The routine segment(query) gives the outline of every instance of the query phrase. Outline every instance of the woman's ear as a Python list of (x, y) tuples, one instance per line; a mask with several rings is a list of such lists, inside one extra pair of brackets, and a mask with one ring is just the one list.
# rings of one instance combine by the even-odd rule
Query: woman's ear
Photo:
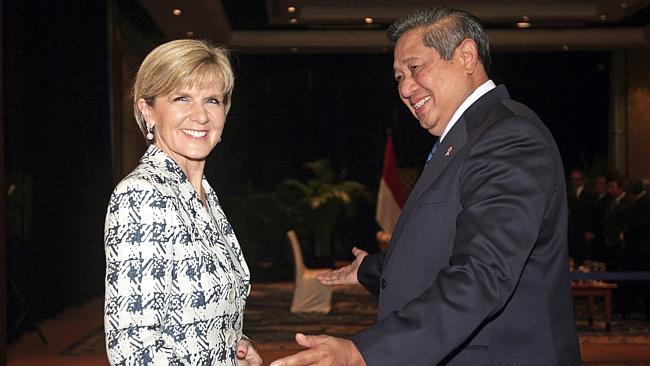
[(138, 108), (142, 114), (145, 120), (148, 124), (155, 125), (155, 120), (153, 117), (153, 110), (152, 106), (149, 105), (144, 98), (140, 98), (138, 101)]

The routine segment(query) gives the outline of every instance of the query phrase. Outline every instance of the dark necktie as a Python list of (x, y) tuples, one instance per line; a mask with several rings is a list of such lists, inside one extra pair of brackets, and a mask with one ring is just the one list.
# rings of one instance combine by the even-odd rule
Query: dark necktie
[(427, 163), (430, 161), (438, 148), (440, 141), (439, 137), (434, 144), (431, 150), (428, 155), (426, 162)]

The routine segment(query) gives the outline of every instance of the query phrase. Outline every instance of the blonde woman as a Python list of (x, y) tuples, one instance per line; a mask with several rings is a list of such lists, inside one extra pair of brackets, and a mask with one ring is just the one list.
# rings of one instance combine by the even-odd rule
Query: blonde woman
[(145, 58), (137, 74), (133, 89), (134, 113), (138, 124), (149, 145), (138, 166), (117, 185), (110, 199), (105, 226), (106, 277), (105, 326), (108, 359), (114, 365), (261, 365), (261, 359), (241, 330), (245, 301), (250, 289), (250, 275), (238, 241), (220, 205), (216, 194), (203, 175), (206, 158), (220, 140), (229, 106), (234, 77), (226, 50), (198, 40), (177, 40), (160, 45)]

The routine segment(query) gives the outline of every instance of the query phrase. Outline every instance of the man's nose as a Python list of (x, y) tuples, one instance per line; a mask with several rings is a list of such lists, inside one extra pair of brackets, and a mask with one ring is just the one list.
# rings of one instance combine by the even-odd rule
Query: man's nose
[(404, 99), (408, 99), (412, 96), (414, 95), (416, 88), (417, 90), (417, 85), (411, 77), (405, 77), (401, 82), (399, 86), (399, 92), (402, 98)]

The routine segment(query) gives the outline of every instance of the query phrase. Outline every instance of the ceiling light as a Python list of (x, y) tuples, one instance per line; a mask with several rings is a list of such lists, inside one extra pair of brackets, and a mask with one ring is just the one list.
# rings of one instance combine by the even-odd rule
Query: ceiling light
[(188, 37), (192, 37), (194, 36), (194, 32), (192, 31), (188, 31), (187, 33), (186, 31), (186, 36)]
[(288, 12), (291, 13), (295, 13), (296, 11), (296, 7), (292, 6), (289, 6), (287, 9)]
[(600, 14), (599, 17), (601, 21), (603, 21), (607, 20), (607, 15), (605, 14)]
[(530, 20), (531, 19), (527, 16), (526, 15), (522, 16), (521, 20), (524, 22), (529, 22)]
[(288, 21), (292, 24), (296, 24), (298, 23), (298, 19), (296, 18), (292, 18)]
[(516, 25), (516, 27), (522, 29), (526, 28), (530, 28), (531, 27), (531, 23), (529, 22), (517, 22)]
[(183, 11), (181, 9), (175, 8), (177, 9), (173, 9), (172, 12), (173, 15), (178, 16), (182, 15)]
[(374, 21), (375, 20), (371, 17), (365, 17), (364, 20), (365, 23), (368, 24), (372, 24)]
[(291, 53), (296, 53), (298, 52), (298, 48), (296, 47), (292, 47), (290, 50)]
[(569, 46), (567, 45), (563, 45), (562, 48), (563, 51), (567, 51), (569, 50)]
[(629, 8), (627, 7), (629, 6), (627, 2), (621, 2), (620, 4), (620, 8), (623, 9)]

